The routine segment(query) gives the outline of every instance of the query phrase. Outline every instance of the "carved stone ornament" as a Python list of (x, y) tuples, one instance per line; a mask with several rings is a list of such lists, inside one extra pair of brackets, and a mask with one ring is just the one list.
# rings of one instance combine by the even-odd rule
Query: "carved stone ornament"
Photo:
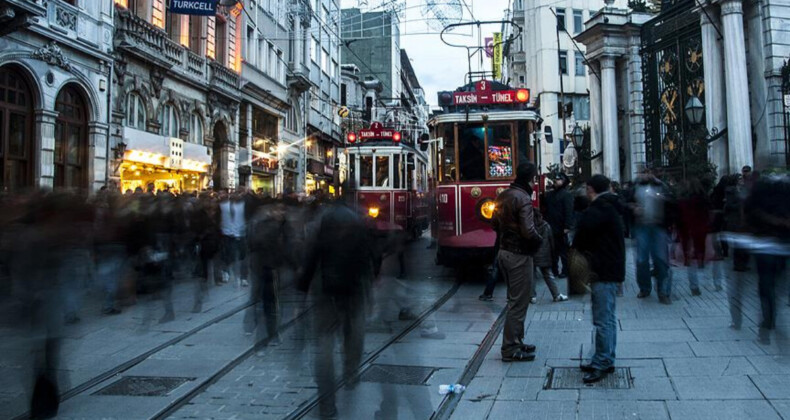
[(58, 7), (56, 9), (56, 21), (58, 25), (62, 27), (70, 30), (75, 31), (77, 26), (77, 14), (71, 11), (64, 8)]
[(45, 62), (51, 65), (55, 65), (60, 67), (67, 71), (71, 71), (71, 65), (68, 59), (57, 45), (56, 41), (51, 41), (51, 42), (35, 51), (32, 53), (32, 57)]
[(150, 80), (154, 95), (156, 98), (160, 98), (162, 86), (163, 85), (164, 75), (161, 70), (155, 67), (151, 69), (150, 74)]

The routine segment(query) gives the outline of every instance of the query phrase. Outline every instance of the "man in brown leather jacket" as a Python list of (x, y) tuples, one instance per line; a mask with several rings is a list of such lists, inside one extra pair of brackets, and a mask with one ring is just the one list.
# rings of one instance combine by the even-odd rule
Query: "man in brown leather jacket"
[(501, 352), (503, 361), (529, 361), (534, 360), (535, 345), (524, 344), (524, 324), (531, 293), (531, 284), (533, 280), (533, 255), (537, 250), (542, 239), (536, 229), (534, 221), (534, 210), (532, 204), (532, 183), (537, 173), (535, 165), (529, 162), (518, 165), (516, 180), (496, 198), (496, 213), (492, 224), (498, 236), (500, 246), (497, 256), (500, 272), (507, 286), (507, 312), (504, 326)]

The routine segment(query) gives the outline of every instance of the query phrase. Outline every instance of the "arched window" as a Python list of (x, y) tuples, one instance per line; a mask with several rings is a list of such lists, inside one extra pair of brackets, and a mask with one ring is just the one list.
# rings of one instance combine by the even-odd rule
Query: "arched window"
[(201, 117), (197, 112), (192, 112), (190, 119), (190, 134), (189, 141), (193, 143), (199, 144), (203, 144), (203, 121)]
[(58, 95), (56, 101), (55, 109), (58, 113), (55, 129), (54, 174), (54, 187), (85, 188), (88, 182), (87, 171), (87, 109), (81, 93), (73, 86), (65, 86)]
[(173, 138), (179, 138), (179, 124), (176, 109), (173, 105), (168, 103), (161, 108), (160, 118), (161, 128), (161, 134)]
[(146, 111), (141, 97), (135, 93), (130, 93), (127, 97), (126, 125), (129, 127), (141, 130), (145, 130), (146, 120)]
[(33, 141), (31, 133), (33, 114), (32, 106), (33, 98), (29, 86), (22, 77), (13, 67), (5, 66), (0, 69), (0, 188), (13, 191), (32, 185), (32, 167), (33, 156), (32, 147)]

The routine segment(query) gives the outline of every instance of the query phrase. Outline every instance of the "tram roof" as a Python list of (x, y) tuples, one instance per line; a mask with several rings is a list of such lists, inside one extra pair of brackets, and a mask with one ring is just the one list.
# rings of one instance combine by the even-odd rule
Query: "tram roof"
[(429, 123), (430, 124), (465, 122), (484, 122), (483, 115), (487, 115), (487, 122), (498, 121), (506, 121), (523, 120), (532, 121), (540, 119), (536, 111), (530, 110), (520, 110), (516, 111), (502, 111), (480, 112), (456, 112), (436, 115)]

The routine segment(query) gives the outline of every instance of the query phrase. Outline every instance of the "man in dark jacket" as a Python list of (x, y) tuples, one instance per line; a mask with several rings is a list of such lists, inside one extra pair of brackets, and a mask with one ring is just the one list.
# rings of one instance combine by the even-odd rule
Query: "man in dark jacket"
[(497, 261), (501, 275), (507, 286), (507, 312), (504, 326), (501, 353), (503, 361), (533, 361), (535, 346), (524, 343), (524, 323), (530, 298), (533, 278), (533, 261), (532, 256), (537, 250), (542, 239), (535, 228), (532, 200), (532, 183), (537, 173), (535, 165), (531, 163), (523, 163), (518, 166), (516, 180), (496, 198), (496, 212), (492, 223), (499, 239), (499, 250), (497, 256)]
[[(554, 183), (554, 189), (546, 194), (546, 209), (545, 218), (551, 227), (554, 237), (555, 251), (553, 256), (552, 271), (555, 276), (562, 278), (567, 276), (568, 235), (574, 228), (574, 201), (573, 196), (568, 190), (569, 179), (563, 172), (556, 176)], [(562, 271), (559, 270), (559, 262), (562, 262)]]
[(591, 292), (593, 323), (596, 329), (595, 342), (595, 353), (590, 364), (580, 366), (586, 373), (583, 379), (585, 383), (598, 382), (614, 370), (617, 323), (615, 313), (615, 304), (618, 285), (625, 280), (625, 250), (623, 230), (621, 204), (617, 196), (610, 192), (610, 180), (602, 175), (595, 175), (587, 182), (587, 194), (591, 201), (590, 207), (586, 210), (579, 222), (574, 241), (574, 248), (586, 256), (591, 270), (594, 274), (592, 277)]

